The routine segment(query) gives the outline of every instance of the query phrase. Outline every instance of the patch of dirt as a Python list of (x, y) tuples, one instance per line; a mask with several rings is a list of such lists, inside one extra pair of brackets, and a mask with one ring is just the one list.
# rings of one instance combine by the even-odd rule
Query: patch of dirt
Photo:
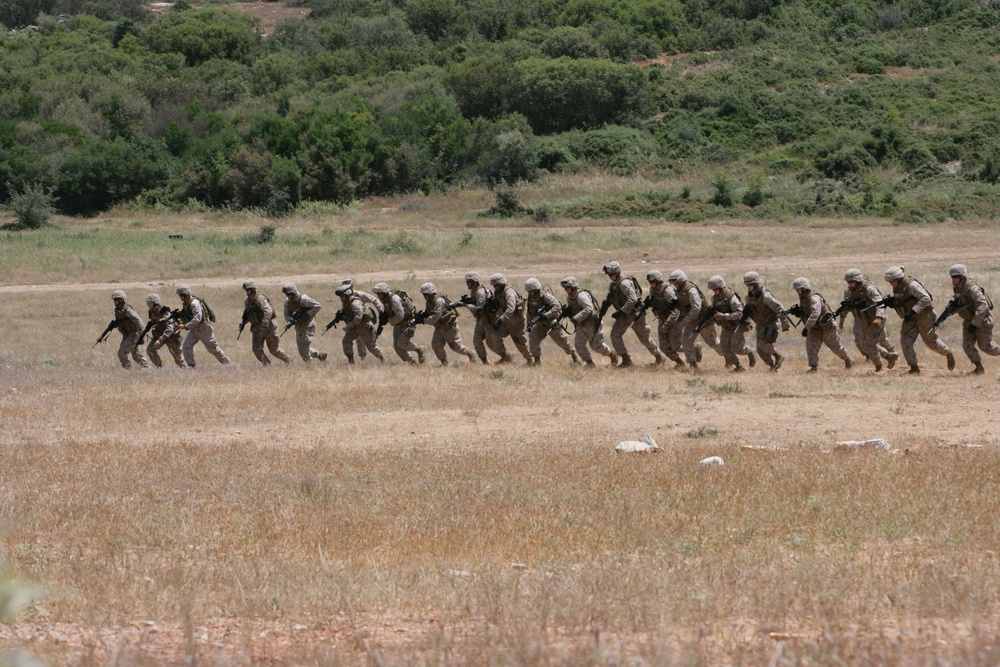
[[(266, 38), (274, 33), (279, 22), (288, 18), (305, 18), (312, 10), (306, 7), (288, 7), (284, 3), (272, 2), (240, 2), (224, 6), (251, 14), (261, 19), (262, 34)], [(156, 14), (165, 12), (172, 8), (174, 3), (168, 2), (157, 2), (146, 5), (146, 9)]]

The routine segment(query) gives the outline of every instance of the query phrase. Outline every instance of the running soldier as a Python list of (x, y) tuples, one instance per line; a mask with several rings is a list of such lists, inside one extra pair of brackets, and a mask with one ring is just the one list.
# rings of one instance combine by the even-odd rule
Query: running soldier
[(448, 365), (446, 350), (446, 345), (459, 354), (467, 356), (470, 362), (475, 362), (475, 354), (462, 344), (458, 321), (458, 316), (454, 309), (448, 309), (449, 301), (446, 296), (438, 295), (436, 286), (428, 281), (419, 288), (425, 300), (425, 309), (415, 317), (416, 323), (429, 324), (434, 327), (431, 344), (432, 349), (442, 366)]
[[(425, 347), (413, 343), (414, 327), (411, 321), (416, 314), (416, 310), (412, 300), (403, 290), (390, 290), (388, 283), (380, 282), (373, 287), (374, 292), (384, 307), (384, 315), (380, 321), (380, 329), (387, 324), (392, 326), (392, 338), (393, 348), (399, 358), (410, 364), (425, 363)], [(417, 356), (417, 362), (411, 357), (410, 352), (415, 352)]]
[(264, 352), (265, 343), (272, 355), (286, 364), (290, 363), (290, 358), (281, 348), (275, 318), (275, 313), (267, 296), (258, 292), (256, 281), (248, 280), (241, 285), (246, 294), (245, 306), (239, 331), (242, 332), (246, 324), (250, 323), (251, 333), (251, 345), (254, 356), (265, 366), (271, 365), (271, 360)]
[(834, 320), (833, 313), (822, 295), (812, 291), (809, 280), (803, 276), (793, 281), (792, 287), (799, 297), (799, 305), (802, 311), (803, 327), (803, 336), (807, 337), (806, 346), (809, 368), (808, 373), (815, 373), (818, 369), (818, 356), (823, 344), (830, 348), (836, 356), (843, 360), (847, 369), (852, 368), (853, 362), (841, 343)]
[(350, 285), (343, 284), (334, 291), (342, 303), (341, 313), (342, 320), (345, 324), (342, 347), (349, 364), (354, 364), (354, 346), (356, 340), (361, 342), (364, 346), (375, 358), (384, 363), (385, 358), (376, 342), (376, 323), (379, 319), (377, 310), (372, 304), (363, 302)]
[(181, 336), (178, 328), (179, 322), (176, 318), (172, 317), (169, 307), (162, 305), (160, 295), (151, 292), (146, 298), (149, 321), (154, 322), (147, 333), (150, 337), (150, 341), (146, 347), (146, 351), (150, 360), (155, 367), (162, 368), (163, 364), (158, 351), (165, 345), (179, 368), (188, 368), (184, 360), (181, 347)]
[(122, 367), (126, 369), (131, 369), (130, 354), (132, 359), (143, 368), (150, 368), (150, 363), (139, 344), (139, 339), (144, 327), (143, 322), (135, 309), (126, 303), (126, 293), (121, 290), (116, 290), (111, 295), (114, 305), (114, 321), (116, 328), (122, 333), (122, 340), (117, 351), (117, 355)]
[(744, 334), (749, 328), (743, 319), (744, 306), (738, 295), (732, 289), (727, 287), (724, 278), (716, 274), (709, 279), (708, 286), (713, 293), (712, 308), (714, 312), (713, 319), (720, 327), (720, 345), (728, 366), (732, 366), (732, 372), (745, 372), (738, 356), (747, 356), (749, 366), (753, 368), (756, 364), (755, 355), (746, 344)]
[(461, 300), (471, 312), (475, 320), (475, 325), (473, 337), (473, 346), (482, 364), (488, 364), (487, 347), (502, 357), (507, 353), (501, 340), (498, 347), (488, 316), (496, 310), (490, 307), (492, 296), (487, 288), (481, 284), (481, 280), (478, 272), (470, 272), (465, 275), (465, 280), (469, 293)]
[(570, 319), (575, 327), (574, 341), (576, 351), (584, 363), (589, 367), (595, 366), (589, 349), (610, 358), (612, 367), (618, 365), (618, 354), (605, 343), (602, 324), (598, 317), (598, 302), (593, 293), (586, 289), (580, 289), (578, 280), (571, 276), (564, 279), (560, 283), (567, 295), (567, 305)]
[(688, 366), (693, 370), (698, 370), (698, 364), (702, 359), (702, 347), (696, 340), (699, 333), (708, 345), (722, 355), (721, 349), (714, 322), (710, 320), (700, 332), (694, 331), (704, 314), (710, 307), (699, 287), (695, 283), (688, 281), (685, 271), (675, 269), (668, 278), (668, 282), (675, 288), (678, 301), (679, 320), (675, 326), (680, 327), (682, 347)]
[(314, 358), (324, 362), (327, 358), (327, 353), (318, 351), (310, 347), (316, 332), (315, 316), (321, 309), (320, 303), (304, 294), (300, 294), (294, 283), (287, 283), (282, 288), (282, 292), (285, 296), (283, 314), (286, 326), (291, 325), (295, 327), (297, 351), (304, 362), (309, 363)]
[[(882, 295), (872, 282), (858, 269), (850, 269), (845, 274), (846, 288), (842, 307), (846, 307), (854, 314), (854, 338), (856, 346), (861, 353), (874, 364), (875, 372), (882, 371), (882, 360), (885, 359), (889, 369), (893, 368), (898, 357), (892, 344), (887, 338), (885, 330), (885, 318), (886, 312)], [(847, 309), (841, 312), (838, 328), (843, 332)]]
[(891, 306), (903, 320), (900, 335), (900, 345), (909, 368), (908, 374), (919, 374), (920, 370), (914, 346), (918, 335), (929, 349), (946, 357), (948, 370), (955, 370), (955, 359), (953, 353), (933, 329), (936, 316), (933, 306), (932, 296), (921, 283), (906, 274), (903, 267), (895, 266), (886, 271), (884, 277), (892, 286), (891, 302), (885, 304)]
[(657, 364), (663, 363), (666, 359), (652, 339), (650, 328), (644, 313), (636, 317), (641, 297), (641, 288), (634, 276), (622, 276), (620, 262), (612, 261), (603, 267), (603, 271), (610, 279), (608, 298), (615, 311), (611, 316), (615, 320), (611, 330), (612, 345), (621, 360), (619, 367), (625, 368), (633, 365), (624, 338), (625, 332), (631, 328), (640, 342), (654, 357)]
[(179, 329), (189, 331), (182, 342), (182, 349), (184, 360), (189, 367), (195, 368), (194, 347), (198, 342), (202, 342), (206, 350), (223, 364), (229, 364), (230, 360), (218, 344), (214, 331), (211, 312), (200, 298), (193, 296), (188, 285), (178, 285), (176, 292), (182, 302)]
[[(533, 362), (528, 348), (525, 334), (524, 301), (520, 294), (508, 285), (505, 276), (499, 272), (491, 276), (490, 282), (494, 289), (494, 296), (496, 303), (496, 308), (495, 318), (491, 325), (498, 347), (502, 347), (504, 338), (509, 337), (529, 365)], [(513, 360), (504, 347), (499, 363), (509, 363)]]
[(648, 297), (649, 303), (647, 310), (652, 310), (658, 320), (658, 347), (662, 354), (675, 363), (675, 369), (682, 369), (686, 366), (680, 355), (682, 350), (681, 327), (677, 325), (679, 318), (679, 312), (677, 308), (677, 296), (673, 286), (665, 283), (662, 273), (658, 269), (647, 272), (646, 278), (650, 288)]
[(967, 268), (961, 264), (954, 264), (949, 270), (953, 287), (955, 310), (963, 320), (963, 349), (974, 366), (972, 374), (979, 375), (985, 373), (979, 350), (991, 356), (1000, 356), (1000, 347), (993, 339), (993, 330), (995, 323), (995, 318), (992, 313), (993, 305), (985, 290), (974, 281), (969, 281)]
[[(353, 287), (353, 279), (348, 278), (341, 281), (342, 286), (346, 285), (353, 290), (353, 294), (361, 300), (365, 304), (371, 304), (376, 309), (378, 316), (378, 321), (380, 328), (387, 322), (383, 304), (377, 296), (362, 290)], [(367, 355), (366, 347), (362, 340), (358, 338), (356, 344), (359, 360), (364, 361)], [(378, 329), (379, 335), (382, 329)]]
[(530, 278), (524, 283), (527, 294), (526, 307), (528, 320), (535, 324), (528, 329), (528, 347), (534, 361), (534, 365), (539, 365), (541, 361), (541, 343), (548, 336), (564, 351), (570, 355), (575, 364), (582, 363), (567, 333), (560, 325), (558, 321), (562, 312), (562, 306), (557, 297), (547, 290), (543, 292), (540, 282), (534, 278)]
[(791, 326), (790, 320), (783, 313), (784, 307), (770, 291), (763, 288), (761, 275), (751, 270), (744, 275), (743, 280), (748, 289), (744, 313), (749, 312), (749, 317), (756, 325), (756, 350), (761, 359), (768, 365), (771, 371), (777, 371), (782, 365), (784, 357), (776, 351), (774, 346), (778, 336), (779, 322), (782, 332), (787, 332)]

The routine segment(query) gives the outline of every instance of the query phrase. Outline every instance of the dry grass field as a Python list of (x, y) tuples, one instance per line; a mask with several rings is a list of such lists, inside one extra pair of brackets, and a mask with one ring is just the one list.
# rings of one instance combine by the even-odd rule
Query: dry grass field
[[(969, 377), (955, 319), (942, 329), (960, 362), (955, 372), (917, 343), (924, 371), (918, 378), (858, 365), (849, 371), (824, 350), (818, 375), (806, 375), (803, 339), (788, 333), (778, 343), (789, 359), (779, 373), (726, 374), (720, 357), (708, 356), (700, 376), (654, 367), (632, 339), (636, 369), (581, 369), (546, 342), (543, 367), (455, 365), (345, 365), (338, 330), (316, 340), (331, 359), (324, 365), (261, 368), (237, 333), (244, 277), (255, 277), (275, 302), (288, 278), (325, 304), (320, 324), (332, 318), (335, 284), (348, 274), (366, 286), (384, 278), (412, 293), (428, 278), (457, 298), (465, 270), (503, 271), (520, 287), (533, 274), (551, 286), (570, 273), (603, 291), (600, 266), (613, 257), (640, 277), (650, 268), (683, 268), (700, 284), (717, 271), (736, 286), (747, 269), (761, 270), (778, 296), (791, 305), (790, 280), (805, 274), (832, 300), (839, 300), (846, 268), (860, 267), (881, 286), (884, 268), (901, 262), (943, 302), (949, 297), (948, 265), (963, 260), (992, 294), (1000, 294), (1000, 231), (985, 225), (899, 227), (880, 221), (726, 222), (712, 225), (556, 220), (544, 226), (474, 218), (490, 197), (475, 192), (437, 199), (377, 201), (337, 215), (279, 221), (275, 245), (244, 244), (266, 220), (171, 218), (120, 211), (99, 220), (58, 220), (58, 229), (0, 235), (0, 554), (9, 575), (38, 589), (38, 598), (0, 626), (0, 652), (22, 652), (54, 665), (355, 665), (649, 665), (704, 664), (996, 665), (1000, 660), (1000, 436), (996, 429), (999, 360), (987, 356), (985, 376)], [(217, 311), (220, 343), (235, 363), (224, 369), (197, 347), (199, 368), (124, 372), (114, 358), (118, 340), (89, 349), (111, 315), (110, 290), (124, 288), (135, 305), (154, 289), (173, 307), (178, 282), (188, 282)], [(657, 439), (659, 454), (615, 455), (614, 444), (646, 433)], [(891, 452), (835, 452), (837, 441), (881, 437), (892, 443)], [(378, 250), (402, 232), (414, 244), (395, 254)], [(700, 469), (699, 460), (721, 455), (726, 466)], [(471, 344), (471, 319), (461, 319), (463, 337)], [(165, 238), (182, 232), (184, 246)]]

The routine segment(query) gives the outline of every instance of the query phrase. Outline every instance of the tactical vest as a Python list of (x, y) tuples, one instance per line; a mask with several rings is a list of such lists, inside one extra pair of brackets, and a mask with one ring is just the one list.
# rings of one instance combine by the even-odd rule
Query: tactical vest
[(202, 307), (202, 323), (214, 321), (214, 318), (209, 318), (209, 311), (203, 300), (197, 297), (192, 296), (181, 308), (181, 318), (184, 323), (190, 322), (193, 317), (193, 310), (192, 305), (196, 300), (200, 302)]
[(760, 327), (762, 326), (773, 325), (777, 322), (778, 316), (771, 308), (767, 307), (765, 299), (765, 295), (770, 293), (761, 287), (752, 294), (747, 292), (745, 308), (751, 309), (750, 319)]
[(716, 312), (726, 314), (734, 312), (731, 302), (732, 297), (735, 296), (735, 292), (731, 288), (727, 287), (723, 289), (721, 294), (717, 296), (713, 293), (713, 299), (712, 304)]
[(471, 290), (469, 294), (473, 300), (473, 305), (478, 307), (477, 305), (479, 301), (479, 294), (483, 293), (483, 307), (482, 311), (473, 311), (474, 316), (477, 320), (481, 318), (484, 313), (490, 313), (495, 312), (495, 299), (491, 307), (491, 293), (483, 285), (478, 285), (475, 289)]
[(512, 290), (516, 298), (516, 303), (514, 311), (514, 315), (520, 312), (523, 312), (525, 303), (524, 299), (518, 292), (508, 285), (504, 285), (501, 291), (495, 294), (497, 303), (495, 312), (502, 314), (506, 309), (506, 290)]
[(610, 283), (609, 291), (611, 295), (612, 303), (616, 309), (621, 309), (626, 305), (627, 300), (620, 286), (621, 281), (628, 281), (632, 283), (635, 289), (637, 297), (637, 301), (641, 301), (643, 290), (637, 279), (631, 276), (622, 276), (619, 281)]
[(126, 303), (120, 312), (117, 308), (114, 311), (117, 327), (126, 337), (140, 332), (136, 327), (135, 323), (127, 317), (127, 312), (133, 308)]
[(590, 317), (586, 318), (578, 324), (582, 324), (596, 317), (596, 311), (599, 307), (599, 302), (592, 292), (587, 289), (580, 289), (575, 297), (567, 295), (567, 304), (570, 309), (570, 316), (574, 317), (584, 309), (579, 302), (580, 295), (585, 293), (590, 297), (594, 311)]
[(686, 281), (682, 290), (678, 292), (678, 309), (683, 317), (689, 313), (691, 309), (690, 296), (690, 290), (693, 289), (698, 293), (702, 300), (702, 306), (698, 314), (703, 314), (710, 306), (703, 293), (697, 285), (690, 281)]
[(832, 322), (833, 312), (829, 307), (824, 297), (818, 293), (807, 290), (799, 297), (799, 304), (803, 312), (802, 321), (805, 322), (811, 317), (812, 313), (811, 298), (817, 295), (821, 300), (821, 311), (817, 322), (817, 326), (825, 326)]
[(378, 320), (378, 314), (376, 309), (373, 304), (367, 303), (355, 295), (352, 295), (343, 309), (345, 323), (349, 325), (355, 322), (356, 318), (353, 307), (350, 307), (355, 301), (362, 304), (362, 309), (361, 322), (368, 323)]
[[(919, 299), (910, 292), (910, 285), (915, 282), (923, 288), (922, 284), (909, 276), (905, 276), (900, 282), (898, 288), (894, 288), (893, 292), (899, 300), (894, 308), (901, 317), (908, 312), (918, 303)], [(928, 290), (928, 295), (933, 303), (933, 297)]]
[(975, 315), (975, 304), (970, 294), (971, 287), (975, 286), (979, 288), (987, 302), (989, 310), (993, 311), (993, 304), (985, 290), (975, 282), (971, 282), (967, 279), (962, 287), (957, 287), (953, 288), (955, 298), (958, 299), (958, 307), (955, 312), (965, 319), (971, 320)]
[[(169, 322), (167, 318), (171, 312), (169, 307), (162, 305), (156, 310), (148, 311), (149, 318), (157, 321), (152, 327), (150, 332), (154, 338), (159, 338), (167, 329)], [(171, 337), (180, 337), (180, 332), (175, 330)]]
[(394, 290), (391, 294), (398, 296), (401, 301), (404, 313), (404, 322), (410, 320), (415, 313), (415, 307), (412, 300), (405, 291), (399, 290)]
[[(263, 324), (264, 313), (264, 309), (259, 306), (256, 297), (252, 299), (247, 299), (247, 303), (246, 307), (247, 311), (248, 321), (251, 325), (256, 326)], [(257, 296), (262, 297), (270, 306), (271, 303), (267, 296), (263, 294)], [(274, 310), (272, 304), (272, 319), (273, 317)]]
[[(440, 328), (449, 327), (457, 321), (458, 315), (454, 309), (445, 312), (433, 325), (436, 328)], [(443, 300), (446, 308), (451, 301), (446, 295), (439, 294), (433, 303), (427, 306), (424, 312), (428, 315), (432, 314), (437, 305), (438, 300)]]

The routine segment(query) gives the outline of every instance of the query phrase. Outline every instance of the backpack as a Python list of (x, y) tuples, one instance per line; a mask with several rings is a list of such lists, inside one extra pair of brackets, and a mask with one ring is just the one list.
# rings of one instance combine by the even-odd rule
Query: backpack
[(393, 293), (399, 297), (402, 303), (404, 314), (404, 319), (408, 320), (414, 316), (415, 310), (414, 304), (412, 300), (405, 291), (399, 290), (395, 290)]
[(192, 298), (198, 300), (201, 304), (204, 311), (205, 316), (210, 322), (215, 323), (216, 321), (216, 316), (214, 312), (208, 304), (203, 298), (194, 296)]

